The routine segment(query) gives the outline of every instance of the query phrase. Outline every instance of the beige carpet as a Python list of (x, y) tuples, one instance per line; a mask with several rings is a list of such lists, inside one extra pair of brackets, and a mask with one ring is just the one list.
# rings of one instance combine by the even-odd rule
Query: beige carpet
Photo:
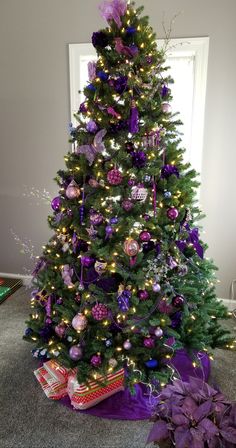
[[(29, 314), (29, 292), (22, 287), (9, 299), (4, 302), (0, 307), (0, 448), (144, 448), (147, 435), (151, 424), (147, 422), (136, 422), (112, 421), (100, 419), (88, 415), (76, 413), (58, 403), (48, 400), (42, 392), (33, 375), (33, 371), (37, 366), (37, 362), (32, 358), (30, 353), (31, 345), (22, 340), (22, 336), (25, 326), (24, 322)], [(236, 353), (216, 350), (212, 371), (214, 380), (231, 399), (236, 399)], [(236, 327), (236, 320), (227, 323), (232, 327)]]

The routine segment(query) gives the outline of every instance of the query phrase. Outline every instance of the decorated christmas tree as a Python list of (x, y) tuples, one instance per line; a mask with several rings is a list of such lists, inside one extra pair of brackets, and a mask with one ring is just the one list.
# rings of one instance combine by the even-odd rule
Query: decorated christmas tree
[(59, 194), (52, 202), (53, 215), (48, 218), (53, 235), (45, 248), (34, 273), (35, 289), (32, 294), (32, 313), (27, 323), (25, 338), (35, 344), (34, 354), (55, 360), (61, 365), (70, 369), (77, 368), (78, 383), (82, 384), (125, 367), (127, 385), (131, 387), (139, 381), (157, 386), (167, 384), (173, 372), (171, 361), (177, 350), (184, 348), (192, 358), (193, 363), (199, 363), (196, 353), (218, 346), (226, 346), (229, 336), (217, 320), (228, 316), (227, 309), (215, 298), (215, 266), (203, 256), (207, 246), (201, 241), (197, 225), (201, 215), (196, 198), (196, 191), (199, 185), (196, 172), (185, 161), (179, 130), (180, 122), (171, 111), (171, 80), (165, 62), (165, 51), (157, 49), (156, 38), (147, 16), (141, 16), (143, 8), (135, 9), (134, 3), (127, 4), (126, 0), (106, 1), (100, 8), (102, 15), (108, 22), (108, 27), (93, 33), (92, 42), (97, 52), (97, 62), (88, 63), (89, 80), (84, 90), (85, 99), (76, 115), (77, 125), (70, 128), (70, 140), (74, 149), (65, 156), (66, 168), (59, 171), (56, 180), (60, 188)]

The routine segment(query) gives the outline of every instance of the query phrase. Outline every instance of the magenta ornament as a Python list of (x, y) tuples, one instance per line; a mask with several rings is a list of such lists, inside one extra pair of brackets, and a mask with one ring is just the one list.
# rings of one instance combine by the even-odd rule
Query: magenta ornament
[(47, 325), (51, 325), (52, 323), (52, 319), (50, 317), (46, 317), (45, 322)]
[(128, 212), (129, 211), (133, 208), (134, 205), (133, 202), (127, 199), (128, 200), (124, 200), (122, 203), (122, 208), (126, 211)]
[(139, 236), (139, 237), (142, 242), (146, 242), (150, 241), (151, 237), (151, 234), (147, 231), (142, 231)]
[(69, 351), (69, 355), (70, 357), (73, 361), (77, 361), (81, 359), (83, 355), (83, 353), (81, 347), (77, 346), (72, 346)]
[(158, 283), (154, 283), (152, 288), (155, 293), (156, 293), (160, 292), (161, 288), (160, 284)]
[(99, 303), (92, 308), (92, 314), (94, 319), (98, 321), (101, 321), (108, 317), (108, 309), (105, 304)]
[(60, 324), (55, 327), (55, 332), (58, 337), (62, 338), (65, 334), (66, 327), (63, 325)]
[(126, 340), (123, 345), (124, 349), (126, 350), (130, 350), (132, 347), (132, 345), (130, 341), (128, 340)]
[(183, 304), (184, 304), (184, 300), (183, 296), (178, 295), (176, 296), (172, 299), (172, 305), (177, 308), (182, 308)]
[(125, 241), (124, 246), (124, 251), (127, 255), (131, 257), (135, 257), (138, 253), (140, 249), (140, 247), (137, 241), (132, 239), (129, 239)]
[(154, 333), (157, 338), (161, 338), (163, 335), (163, 330), (159, 327), (157, 327), (154, 332)]
[(149, 298), (149, 294), (147, 290), (139, 290), (138, 293), (138, 297), (141, 298), (139, 299), (144, 301), (147, 300)]
[(131, 187), (133, 187), (135, 184), (135, 180), (133, 179), (129, 179), (128, 181), (128, 185)]
[(80, 189), (76, 182), (73, 179), (68, 186), (66, 190), (66, 197), (69, 199), (75, 199), (79, 197), (80, 195)]
[(81, 313), (79, 313), (73, 318), (72, 323), (72, 327), (77, 331), (83, 331), (87, 326), (87, 322), (88, 324), (87, 318)]
[(123, 179), (121, 172), (117, 169), (115, 168), (111, 170), (107, 173), (107, 179), (110, 185), (120, 185), (122, 183)]
[(64, 298), (60, 297), (56, 300), (56, 304), (58, 305), (62, 305), (63, 303), (63, 299)]
[(88, 256), (82, 256), (81, 259), (81, 265), (88, 268), (89, 267), (93, 265), (95, 261), (94, 259)]
[(168, 103), (162, 103), (162, 111), (165, 113), (171, 113), (172, 111), (171, 105)]
[(95, 355), (93, 355), (90, 361), (90, 362), (92, 366), (97, 368), (98, 366), (99, 368), (102, 363), (101, 355), (99, 354)]
[(178, 218), (179, 214), (178, 210), (174, 207), (172, 207), (168, 209), (167, 212), (167, 216), (169, 219), (174, 221), (175, 220)]
[(155, 344), (155, 342), (153, 338), (150, 337), (146, 337), (148, 338), (145, 338), (143, 343), (145, 347), (150, 349), (154, 348)]
[(51, 205), (52, 209), (55, 211), (59, 211), (61, 206), (61, 199), (59, 195), (58, 197), (56, 197), (52, 200)]

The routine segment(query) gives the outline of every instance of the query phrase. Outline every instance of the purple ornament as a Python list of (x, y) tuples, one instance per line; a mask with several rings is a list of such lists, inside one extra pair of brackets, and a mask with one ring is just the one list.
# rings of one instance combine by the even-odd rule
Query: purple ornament
[(51, 337), (53, 332), (52, 327), (51, 325), (47, 325), (47, 324), (39, 330), (39, 334), (43, 341), (43, 342), (48, 343), (48, 342)]
[(159, 327), (157, 327), (154, 332), (154, 333), (157, 338), (161, 338), (163, 335), (163, 330)]
[(75, 315), (72, 321), (72, 327), (77, 331), (82, 331), (87, 327), (88, 321), (87, 323), (87, 318), (81, 313), (77, 313), (79, 314)]
[(71, 200), (78, 198), (80, 195), (80, 189), (76, 182), (73, 179), (68, 186), (66, 190), (66, 197), (69, 199), (73, 199)]
[(106, 239), (110, 238), (111, 237), (113, 233), (113, 229), (111, 225), (107, 225), (109, 226), (106, 226), (105, 230), (106, 234)]
[(167, 216), (169, 219), (174, 221), (175, 220), (178, 218), (179, 214), (178, 210), (174, 207), (172, 207), (168, 209), (167, 212)]
[(175, 175), (178, 179), (179, 177), (179, 171), (175, 165), (167, 164), (162, 167), (161, 174), (161, 178), (168, 178), (172, 175)]
[(139, 237), (142, 242), (146, 242), (150, 241), (151, 237), (151, 234), (147, 231), (142, 231), (139, 236)]
[(135, 184), (135, 180), (133, 179), (129, 179), (128, 181), (128, 185), (131, 187), (133, 187)]
[(149, 294), (147, 290), (139, 290), (138, 293), (138, 297), (141, 298), (139, 299), (143, 301), (148, 300), (149, 296)]
[(57, 305), (62, 305), (63, 304), (63, 300), (61, 297), (57, 299), (56, 302)]
[(90, 218), (90, 223), (93, 225), (97, 226), (102, 224), (103, 220), (103, 218), (102, 214), (101, 214), (97, 212), (93, 211), (92, 213), (91, 211)]
[(170, 104), (168, 103), (162, 103), (162, 111), (165, 113), (169, 113), (167, 114), (171, 113), (172, 109)]
[(139, 132), (139, 113), (136, 104), (134, 100), (132, 100), (131, 111), (130, 113), (129, 128), (130, 133), (135, 134)]
[(81, 265), (88, 268), (94, 264), (95, 260), (92, 258), (88, 256), (82, 256), (81, 259)]
[(178, 264), (175, 259), (171, 256), (168, 256), (167, 259), (167, 263), (170, 268), (171, 269), (175, 269), (178, 265)]
[(159, 243), (157, 243), (155, 248), (156, 252), (156, 255), (159, 256), (161, 252), (161, 244)]
[(90, 120), (87, 124), (86, 127), (87, 131), (91, 133), (95, 133), (98, 129), (98, 126), (94, 120)]
[(147, 253), (154, 249), (155, 248), (155, 244), (154, 241), (148, 241), (148, 242), (143, 244), (142, 249), (143, 249), (143, 253)]
[(108, 314), (108, 309), (105, 304), (99, 303), (92, 308), (92, 314), (94, 319), (98, 321), (101, 321), (107, 318)]
[(104, 82), (108, 81), (109, 76), (108, 73), (107, 73), (103, 71), (98, 71), (97, 75), (99, 79), (100, 77), (101, 81), (105, 81)]
[(88, 74), (89, 80), (90, 82), (94, 80), (96, 77), (96, 67), (97, 65), (95, 61), (90, 61), (88, 64)]
[(143, 217), (143, 219), (147, 222), (151, 219), (150, 215), (146, 214), (144, 214)]
[(80, 104), (79, 111), (82, 113), (86, 113), (88, 110), (85, 102), (83, 102)]
[(146, 59), (147, 64), (152, 64), (153, 60), (152, 56), (147, 56)]
[(162, 98), (165, 98), (169, 93), (169, 88), (165, 85), (163, 85), (161, 90), (161, 94)]
[(129, 211), (133, 208), (134, 204), (131, 202), (133, 201), (131, 201), (127, 199), (128, 200), (124, 200), (122, 203), (122, 208), (126, 211), (128, 212)]
[(107, 36), (104, 32), (100, 31), (98, 32), (94, 32), (92, 36), (92, 43), (95, 48), (100, 47), (100, 48), (104, 48), (108, 45), (109, 41)]
[(130, 341), (128, 340), (124, 342), (123, 346), (125, 350), (130, 350), (132, 347), (132, 345)]
[(177, 308), (182, 308), (184, 303), (184, 297), (179, 295), (175, 296), (172, 300), (172, 305)]
[(131, 292), (128, 290), (124, 290), (118, 297), (118, 305), (120, 310), (124, 312), (127, 312), (129, 310), (130, 306)]
[(127, 141), (129, 142), (125, 142), (127, 143), (125, 144), (127, 152), (130, 153), (134, 151), (134, 143), (130, 141)]
[(142, 151), (136, 151), (131, 153), (132, 157), (132, 162), (135, 167), (139, 169), (144, 167), (145, 166), (147, 161), (147, 157), (145, 153)]
[(50, 317), (46, 317), (45, 322), (46, 325), (51, 325), (52, 323), (52, 319)]
[(60, 324), (61, 325), (57, 325), (55, 328), (55, 332), (57, 335), (57, 336), (61, 338), (64, 337), (66, 329), (66, 327), (65, 326)]
[(81, 359), (83, 355), (83, 353), (81, 347), (77, 346), (72, 346), (69, 351), (69, 355), (70, 357), (73, 361), (77, 361)]
[(61, 206), (61, 199), (59, 195), (58, 197), (56, 197), (52, 200), (51, 205), (52, 209), (55, 211), (59, 211)]
[(117, 217), (114, 217), (110, 219), (110, 224), (113, 225), (117, 224), (119, 220), (118, 219)]
[(92, 366), (97, 368), (98, 366), (99, 368), (102, 363), (101, 356), (100, 354), (96, 354), (98, 355), (93, 355), (90, 361), (90, 362)]
[(153, 338), (149, 337), (148, 337), (146, 338), (145, 338), (143, 343), (145, 347), (151, 349), (155, 347), (155, 340)]
[(121, 94), (126, 90), (128, 78), (125, 76), (121, 76), (115, 80), (114, 81), (114, 87), (116, 92), (120, 94)]
[(125, 0), (114, 0), (110, 2), (104, 1), (99, 7), (102, 17), (109, 22), (113, 19), (119, 29), (122, 25), (121, 17), (124, 16), (127, 10), (127, 1)]
[(183, 312), (179, 311), (177, 312), (173, 315), (171, 317), (171, 326), (172, 328), (176, 328), (180, 327), (182, 320), (182, 313)]
[(133, 26), (130, 26), (126, 28), (126, 32), (128, 35), (132, 35), (136, 33), (137, 29)]
[(153, 286), (153, 288), (152, 288), (155, 293), (156, 293), (160, 292), (161, 288), (160, 284), (156, 283), (154, 283)]

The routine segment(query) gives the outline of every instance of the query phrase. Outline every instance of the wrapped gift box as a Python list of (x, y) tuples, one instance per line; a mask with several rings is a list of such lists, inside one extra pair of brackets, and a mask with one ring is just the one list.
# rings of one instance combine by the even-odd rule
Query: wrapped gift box
[(74, 370), (70, 370), (60, 365), (54, 360), (49, 361), (44, 363), (42, 367), (33, 372), (34, 373), (42, 388), (47, 397), (55, 400), (59, 400), (67, 395), (67, 386), (68, 378), (69, 374), (75, 375), (76, 371)]
[(94, 406), (103, 400), (107, 398), (120, 391), (124, 390), (124, 369), (120, 369), (120, 370), (116, 372), (105, 377), (100, 377), (98, 382), (102, 382), (106, 385), (102, 385), (95, 381), (94, 382), (90, 381), (88, 386), (79, 384), (76, 378), (76, 374), (69, 376), (67, 389), (72, 405), (75, 409), (84, 410)]

